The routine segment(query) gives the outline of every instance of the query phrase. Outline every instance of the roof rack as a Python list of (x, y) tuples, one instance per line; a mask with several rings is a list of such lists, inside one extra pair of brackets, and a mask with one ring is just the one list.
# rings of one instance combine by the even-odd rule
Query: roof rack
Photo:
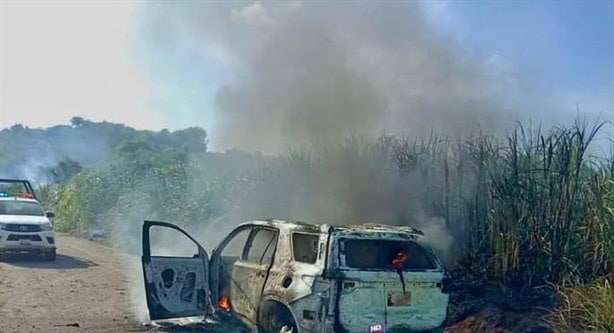
[(11, 185), (16, 184), (22, 184), (23, 188), (25, 189), (25, 193), (31, 195), (33, 199), (37, 199), (36, 195), (31, 184), (28, 180), (12, 179), (0, 179), (0, 184), (7, 184)]

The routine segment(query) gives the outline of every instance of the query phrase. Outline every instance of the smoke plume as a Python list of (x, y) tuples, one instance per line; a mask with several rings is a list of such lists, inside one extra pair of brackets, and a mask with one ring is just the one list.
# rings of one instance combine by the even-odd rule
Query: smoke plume
[[(146, 34), (155, 49), (172, 48), (177, 53), (200, 56), (201, 62), (189, 63), (197, 67), (217, 65), (232, 74), (220, 83), (214, 99), (214, 125), (211, 129), (212, 143), (217, 149), (238, 148), (268, 152), (280, 152), (291, 146), (299, 146), (336, 142), (353, 134), (375, 136), (383, 132), (416, 135), (423, 135), (434, 129), (448, 133), (465, 133), (481, 128), (498, 130), (518, 117), (504, 101), (509, 99), (512, 83), (489, 70), (489, 61), (471, 54), (452, 42), (437, 35), (426, 22), (419, 2), (387, 3), (363, 2), (264, 3), (258, 2), (227, 4), (191, 2), (178, 5), (153, 4), (147, 8)], [(193, 119), (202, 119), (202, 115), (192, 114)], [(508, 90), (508, 99), (501, 97)]]

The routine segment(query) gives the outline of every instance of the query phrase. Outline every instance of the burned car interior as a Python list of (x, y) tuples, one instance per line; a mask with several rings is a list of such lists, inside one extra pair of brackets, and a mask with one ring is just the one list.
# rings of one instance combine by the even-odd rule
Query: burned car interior
[(349, 268), (375, 270), (399, 269), (406, 270), (415, 270), (419, 271), (435, 269), (436, 267), (433, 261), (423, 247), (410, 241), (374, 240), (360, 239), (349, 239), (341, 242), (342, 249), (341, 252), (345, 259), (345, 266)]
[(212, 275), (215, 274), (217, 279), (217, 291), (216, 295), (218, 300), (218, 306), (222, 309), (227, 311), (230, 310), (230, 304), (229, 293), (232, 277), (232, 271), (234, 263), (241, 258), (243, 254), (244, 246), (250, 234), (250, 229), (246, 228), (237, 232), (228, 239), (226, 244), (222, 243), (221, 245), (221, 252), (212, 259)]

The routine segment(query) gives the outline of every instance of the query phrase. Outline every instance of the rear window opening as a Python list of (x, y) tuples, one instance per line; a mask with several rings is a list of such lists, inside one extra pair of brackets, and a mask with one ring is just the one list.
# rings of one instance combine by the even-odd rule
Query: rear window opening
[(437, 267), (430, 253), (417, 243), (411, 241), (391, 240), (369, 239), (346, 239), (342, 241), (341, 247), (345, 262), (345, 266), (349, 268), (373, 270), (427, 270), (436, 269)]
[(315, 235), (298, 233), (293, 233), (292, 238), (293, 253), (295, 261), (307, 263), (312, 264), (316, 263), (318, 254), (318, 248), (319, 236)]

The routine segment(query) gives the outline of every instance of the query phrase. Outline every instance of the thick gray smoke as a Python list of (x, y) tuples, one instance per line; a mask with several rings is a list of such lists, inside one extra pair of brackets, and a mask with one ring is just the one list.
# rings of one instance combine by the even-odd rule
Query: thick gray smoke
[(193, 2), (169, 5), (153, 4), (146, 9), (145, 32), (155, 48), (174, 49), (167, 54), (198, 54), (202, 62), (189, 62), (190, 66), (210, 66), (218, 64), (231, 74), (225, 82), (221, 82), (214, 103), (214, 126), (210, 130), (213, 145), (218, 149), (237, 148), (268, 152), (284, 151), (288, 146), (311, 145), (344, 139), (353, 134), (374, 136), (384, 132), (417, 135), (436, 129), (448, 133), (466, 133), (481, 127), (489, 130), (507, 127), (518, 117), (505, 102), (510, 98), (511, 84), (488, 69), (489, 61), (470, 54), (459, 46), (439, 36), (426, 24), (419, 2), (334, 2), (288, 3), (234, 2), (230, 4)]
[[(441, 164), (413, 166), (414, 156), (408, 156), (401, 176), (390, 144), (375, 144), (381, 133), (420, 136), (435, 130), (452, 137), (482, 129), (489, 131), (509, 127), (518, 115), (513, 111), (520, 103), (508, 104), (510, 83), (493, 74), (486, 60), (437, 35), (425, 22), (418, 2), (189, 2), (148, 2), (143, 10), (141, 31), (146, 40), (147, 62), (169, 86), (188, 93), (171, 95), (192, 96), (190, 100), (175, 101), (172, 117), (186, 119), (191, 125), (207, 123), (212, 145), (216, 150), (233, 149), (285, 154), (277, 158), (264, 157), (261, 163), (252, 160), (251, 167), (233, 174), (229, 170), (242, 164), (216, 165), (215, 161), (193, 157), (188, 169), (190, 198), (197, 198), (194, 207), (202, 207), (202, 214), (183, 224), (210, 248), (238, 223), (251, 219), (274, 218), (336, 224), (371, 222), (412, 225), (423, 228), (438, 249), (445, 253), (452, 242), (444, 217), (449, 218), (434, 202), (443, 202), (436, 187), (444, 186)], [(122, 238), (122, 244), (138, 244), (137, 238), (124, 240), (138, 231), (127, 225), (115, 236)], [(208, 105), (199, 94), (200, 90), (204, 96), (213, 91), (214, 98)], [(144, 205), (137, 205), (139, 213), (151, 217)], [(299, 151), (286, 155), (288, 146)]]
[[(453, 138), (484, 130), (488, 132), (509, 128), (519, 116), (514, 110), (525, 106), (517, 93), (517, 83), (489, 68), (489, 61), (440, 36), (428, 25), (418, 2), (195, 2), (149, 3), (143, 10), (142, 30), (150, 57), (149, 62), (168, 77), (168, 66), (187, 76), (177, 80), (185, 89), (214, 90), (213, 112), (182, 110), (173, 113), (173, 117), (186, 117), (192, 122), (209, 122), (212, 146), (218, 150), (237, 148), (268, 153), (286, 153), (288, 148), (308, 148), (302, 154), (290, 156), (286, 165), (262, 167), (256, 181), (240, 193), (233, 193), (230, 200), (235, 208), (218, 221), (228, 228), (241, 221), (260, 218), (295, 219), (336, 224), (371, 222), (412, 225), (424, 228), (445, 252), (452, 241), (441, 216), (433, 216), (433, 207), (427, 208), (435, 192), (427, 184), (439, 184), (443, 173), (431, 172), (434, 180), (426, 182), (415, 170), (399, 177), (389, 151), (382, 151), (373, 142), (383, 133), (420, 137), (436, 131)], [(351, 137), (366, 139), (366, 144), (346, 140)], [(203, 225), (219, 232), (221, 225)]]

